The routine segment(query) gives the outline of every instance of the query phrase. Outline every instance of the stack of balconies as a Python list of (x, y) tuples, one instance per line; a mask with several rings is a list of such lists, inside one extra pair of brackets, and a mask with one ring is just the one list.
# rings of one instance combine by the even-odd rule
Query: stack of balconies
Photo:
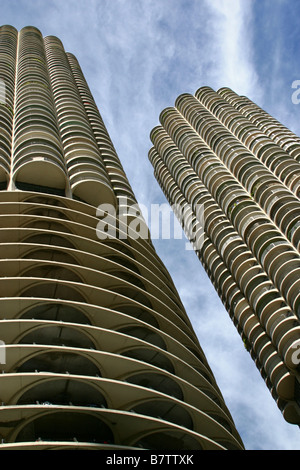
[[(187, 235), (194, 244), (198, 255), (273, 395), (287, 420), (293, 423), (300, 423), (297, 362), (295, 356), (300, 338), (300, 280), (299, 237), (300, 207), (298, 198), (300, 165), (247, 120), (220, 95), (225, 94), (231, 96), (228, 91), (217, 93), (205, 86), (196, 92), (196, 97), (185, 94), (176, 99), (176, 108), (167, 108), (160, 115), (160, 125), (152, 131), (151, 136), (154, 146), (148, 154), (157, 178), (171, 205), (188, 205), (193, 214), (192, 231), (188, 228)], [(200, 247), (195, 244), (196, 230), (200, 230), (196, 207), (203, 207), (205, 236)], [(266, 165), (266, 161), (258, 155), (258, 148), (270, 150), (277, 164)]]
[(108, 239), (100, 242), (97, 235), (98, 221), (91, 206), (66, 198), (14, 191), (1, 193), (0, 270), (1, 339), (6, 344), (6, 361), (1, 366), (1, 429), (2, 449), (63, 448), (100, 448), (203, 449), (242, 448), (242, 444), (176, 291), (168, 274), (152, 248), (136, 240)]
[(16, 53), (17, 49), (18, 33), (13, 27), (7, 26), (3, 26), (0, 30), (0, 76), (1, 98), (0, 106), (1, 116), (0, 156), (0, 189), (6, 189), (10, 179), (11, 157), (11, 146), (14, 110), (15, 73), (16, 65)]
[(66, 186), (66, 174), (63, 151), (60, 139), (51, 87), (48, 74), (48, 70), (41, 33), (34, 28), (23, 28), (19, 34), (18, 40), (16, 74), (15, 109), (12, 140), (13, 146), (12, 163), (12, 181), (18, 189), (28, 188), (36, 184), (47, 187), (54, 188), (64, 193)]
[(0, 86), (5, 92), (5, 102), (1, 103), (3, 126), (3, 135), (1, 139), (1, 158), (0, 189), (6, 189), (9, 183), (11, 188), (26, 189), (41, 189), (61, 195), (67, 195), (96, 206), (106, 203), (116, 207), (117, 212), (120, 206), (136, 204), (136, 199), (106, 129), (77, 60), (72, 54), (65, 52), (63, 45), (58, 38), (51, 36), (43, 38), (41, 33), (36, 27), (25, 27), (19, 33), (12, 26), (2, 26), (0, 32), (1, 54)]
[(64, 49), (60, 39), (50, 36), (45, 39), (45, 47), (57, 116), (68, 172), (70, 187), (73, 195), (81, 200), (94, 205), (105, 203), (115, 204), (115, 199), (109, 179), (95, 139), (83, 104)]

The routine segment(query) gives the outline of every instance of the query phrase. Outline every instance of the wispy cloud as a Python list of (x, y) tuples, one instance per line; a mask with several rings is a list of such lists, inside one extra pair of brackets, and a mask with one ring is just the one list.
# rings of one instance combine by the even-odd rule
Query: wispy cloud
[(212, 74), (215, 82), (222, 86), (226, 86), (230, 87), (237, 92), (251, 96), (257, 96), (261, 94), (261, 90), (258, 83), (258, 76), (254, 61), (253, 50), (253, 0), (205, 0), (208, 9), (211, 32), (211, 40), (214, 45), (214, 71)]

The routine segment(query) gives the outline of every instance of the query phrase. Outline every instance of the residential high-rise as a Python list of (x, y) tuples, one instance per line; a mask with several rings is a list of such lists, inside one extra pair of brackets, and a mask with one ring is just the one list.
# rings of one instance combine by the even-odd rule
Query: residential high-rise
[(44, 38), (39, 30), (30, 26), (18, 32), (13, 26), (2, 26), (0, 30), (1, 128), (0, 179), (0, 364), (0, 450), (39, 449), (207, 449), (240, 449), (244, 447), (170, 276), (155, 250), (148, 235), (142, 238), (135, 223), (144, 224), (137, 211), (132, 213), (136, 200), (76, 58), (65, 51), (60, 39), (52, 36)]
[(160, 116), (160, 124), (151, 131), (152, 146), (149, 153), (156, 177), (168, 201), (176, 210), (183, 207), (190, 216), (183, 219), (181, 209), (179, 213), (187, 235), (212, 282), (268, 387), (287, 421), (294, 424), (300, 424), (300, 379), (299, 375), (300, 351), (300, 266), (299, 247), (300, 225), (300, 139), (246, 97), (240, 96), (228, 88), (223, 88), (216, 92), (209, 87), (202, 87), (194, 95), (184, 93), (178, 97), (174, 106), (163, 110)]

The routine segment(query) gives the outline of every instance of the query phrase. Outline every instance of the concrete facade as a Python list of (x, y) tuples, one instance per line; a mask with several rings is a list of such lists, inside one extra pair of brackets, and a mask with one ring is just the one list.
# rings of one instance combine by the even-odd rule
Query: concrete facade
[[(61, 41), (54, 36), (43, 38), (40, 31), (30, 26), (18, 31), (11, 26), (1, 26), (0, 31), (0, 76), (5, 84), (5, 102), (0, 104), (1, 126), (0, 178), (0, 338), (1, 342), (0, 379), (0, 450), (39, 449), (163, 449), (184, 450), (243, 449), (243, 444), (171, 278), (154, 249), (150, 238), (128, 237), (127, 226), (120, 218), (136, 200), (76, 58), (65, 51)], [(105, 213), (99, 214), (98, 207), (102, 203), (116, 208), (107, 225), (115, 228), (115, 236), (105, 236), (103, 221)]]

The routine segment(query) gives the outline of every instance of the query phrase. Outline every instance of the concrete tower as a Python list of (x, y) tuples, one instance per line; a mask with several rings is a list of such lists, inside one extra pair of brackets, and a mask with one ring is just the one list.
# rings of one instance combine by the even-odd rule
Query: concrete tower
[(72, 54), (66, 53), (60, 40), (54, 36), (43, 38), (40, 31), (33, 27), (25, 27), (19, 32), (11, 26), (1, 26), (0, 31), (1, 127), (0, 146), (0, 369), (0, 449), (176, 449), (243, 449), (243, 445), (170, 276), (154, 249), (149, 236), (137, 236), (131, 209), (136, 200), (77, 61)]
[(178, 97), (174, 107), (166, 108), (160, 115), (160, 125), (152, 130), (151, 137), (154, 146), (149, 153), (156, 177), (170, 203), (177, 209), (184, 207), (189, 216), (184, 228), (196, 252), (268, 387), (287, 421), (291, 423), (300, 424), (300, 389), (299, 384), (300, 342), (300, 266), (299, 247), (300, 225), (300, 139), (247, 98), (239, 96), (227, 87), (216, 92), (207, 86), (198, 90), (195, 95), (184, 94)]

